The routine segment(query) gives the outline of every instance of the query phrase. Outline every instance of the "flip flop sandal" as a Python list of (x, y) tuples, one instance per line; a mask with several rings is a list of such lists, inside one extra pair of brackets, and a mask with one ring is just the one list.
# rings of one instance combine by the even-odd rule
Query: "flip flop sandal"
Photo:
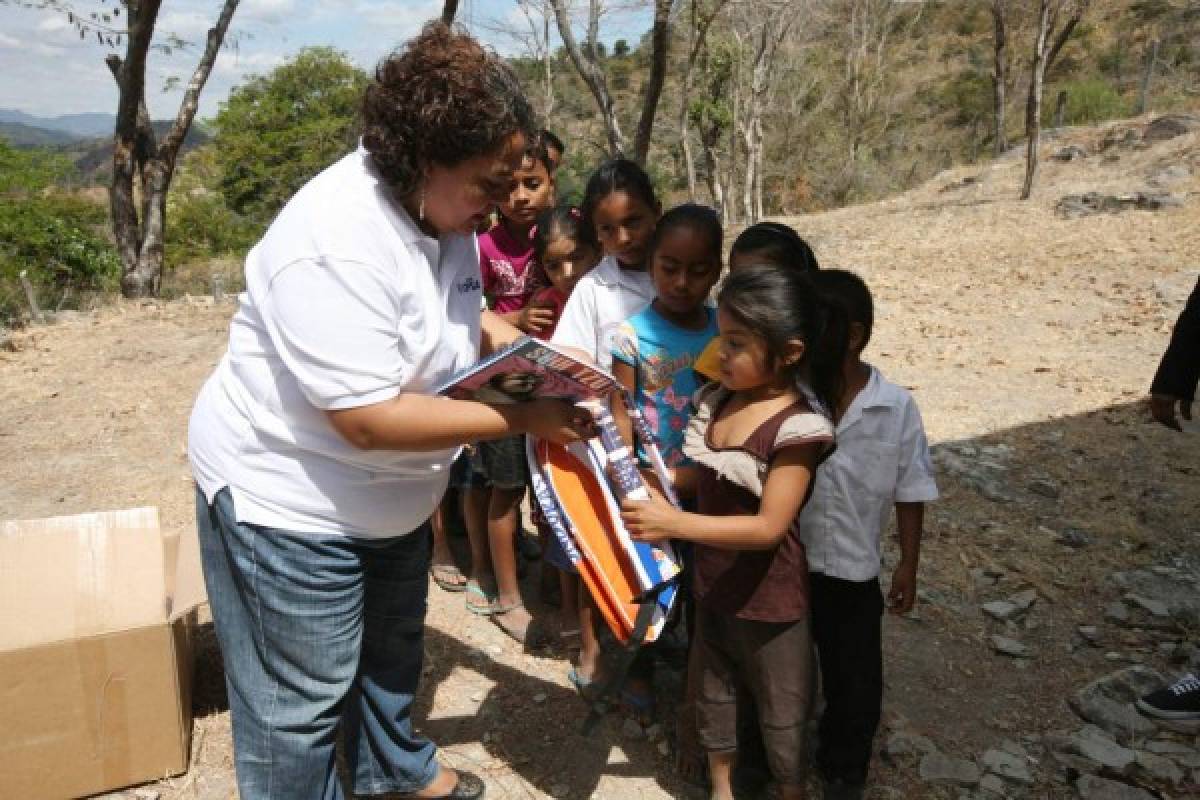
[(498, 613), (498, 599), (497, 595), (489, 593), (476, 584), (468, 583), (465, 589), (465, 604), (468, 611), (481, 616), (491, 616)]
[(584, 701), (590, 704), (594, 701), (595, 692), (598, 688), (596, 679), (586, 679), (578, 672), (576, 668), (572, 667), (567, 674), (567, 678), (579, 694)]
[(648, 726), (654, 723), (656, 715), (656, 704), (653, 695), (649, 695), (622, 688), (620, 692), (619, 702), (622, 710), (644, 726)]
[[(437, 586), (445, 591), (455, 593), (466, 591), (466, 577), (457, 566), (450, 564), (435, 564), (430, 567), (430, 576)], [(457, 582), (455, 578), (459, 579), (463, 582)]]
[[(455, 785), (449, 793), (430, 798), (424, 798), (421, 800), (478, 800), (484, 796), (486, 787), (482, 779), (472, 773), (457, 769), (457, 779)], [(416, 793), (406, 793), (398, 796), (405, 799), (417, 798)]]

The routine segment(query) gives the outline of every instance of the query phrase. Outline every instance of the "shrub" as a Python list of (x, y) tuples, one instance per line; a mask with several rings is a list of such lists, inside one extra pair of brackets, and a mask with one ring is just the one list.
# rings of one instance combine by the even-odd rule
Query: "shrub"
[(194, 191), (179, 198), (173, 198), (169, 206), (166, 248), (168, 270), (182, 263), (228, 255), (242, 256), (254, 244), (264, 231), (264, 226), (229, 209), (220, 194)]
[(25, 299), (17, 276), (25, 270), (42, 306), (48, 306), (70, 293), (113, 290), (119, 285), (120, 263), (116, 251), (102, 232), (107, 216), (105, 209), (87, 201), (59, 193), (52, 192), (26, 196), (11, 195), (0, 197), (0, 318), (8, 320), (21, 315), (25, 309)]
[(119, 259), (105, 232), (108, 216), (104, 206), (56, 189), (55, 183), (73, 177), (74, 169), (68, 160), (58, 154), (39, 149), (17, 150), (0, 138), (0, 321), (10, 321), (26, 312), (26, 299), (19, 281), (20, 272), (25, 271), (40, 305), (45, 307), (74, 293), (77, 299), (81, 292), (110, 290), (118, 286), (120, 273)]
[(310, 178), (354, 148), (358, 129), (358, 109), (368, 76), (350, 62), (344, 54), (330, 48), (308, 48), (267, 75), (254, 77), (232, 91), (215, 119), (214, 153), (221, 172), (221, 188), (227, 207), (262, 224), (268, 223), (283, 205)]
[(1059, 90), (1067, 92), (1067, 101), (1063, 122), (1067, 125), (1086, 125), (1129, 115), (1129, 105), (1114, 88), (1102, 80), (1094, 79), (1086, 79), (1064, 83), (1053, 89), (1047, 87), (1043, 103), (1043, 125), (1053, 125), (1058, 93)]

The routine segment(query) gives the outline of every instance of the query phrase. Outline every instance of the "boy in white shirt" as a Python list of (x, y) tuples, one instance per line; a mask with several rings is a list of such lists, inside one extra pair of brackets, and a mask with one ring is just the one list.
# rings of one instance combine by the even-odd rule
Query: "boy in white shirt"
[(916, 403), (906, 390), (888, 381), (861, 357), (873, 329), (873, 306), (870, 292), (861, 278), (844, 270), (821, 270), (812, 277), (817, 288), (845, 307), (850, 325), (849, 347), (844, 369), (845, 391), (835, 415), (837, 448), (816, 473), (812, 498), (798, 520), (809, 564), (811, 621), (826, 705), (819, 726), (817, 764), (823, 778), (826, 800), (862, 798), (875, 734), (880, 719), (882, 695), (881, 619), (884, 602), (880, 586), (881, 539), (894, 503), (901, 559), (893, 574), (886, 602), (894, 614), (903, 614), (914, 606), (925, 503), (938, 497), (927, 440)]

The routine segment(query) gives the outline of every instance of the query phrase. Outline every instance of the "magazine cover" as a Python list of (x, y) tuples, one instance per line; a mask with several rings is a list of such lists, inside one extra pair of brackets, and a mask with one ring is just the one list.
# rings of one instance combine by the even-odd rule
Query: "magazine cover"
[(457, 374), (438, 389), (438, 393), (457, 399), (467, 399), (490, 403), (511, 403), (534, 399), (554, 398), (572, 401), (606, 398), (620, 387), (612, 375), (569, 354), (544, 341), (528, 337), (523, 337), (511, 345)]

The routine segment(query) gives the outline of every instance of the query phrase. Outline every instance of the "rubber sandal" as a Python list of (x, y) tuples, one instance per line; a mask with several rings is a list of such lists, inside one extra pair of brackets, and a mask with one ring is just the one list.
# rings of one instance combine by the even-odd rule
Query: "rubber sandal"
[[(430, 566), (430, 576), (437, 586), (445, 591), (454, 593), (465, 592), (467, 583), (466, 577), (456, 565), (450, 564), (435, 564)], [(463, 582), (455, 582), (454, 577), (460, 578)]]
[[(479, 616), (491, 616), (497, 613), (498, 605), (497, 595), (489, 593), (477, 584), (468, 581), (465, 591), (465, 605), (468, 611)], [(479, 598), (482, 602), (472, 599)]]
[(654, 696), (631, 691), (623, 688), (620, 693), (620, 705), (623, 711), (633, 717), (644, 726), (652, 725), (655, 720), (656, 706)]
[(567, 679), (586, 702), (591, 703), (594, 701), (594, 696), (597, 689), (597, 681), (583, 678), (574, 666), (567, 672)]
[[(422, 798), (419, 800), (478, 800), (484, 796), (486, 787), (482, 779), (472, 773), (461, 770), (456, 770), (457, 778), (455, 785), (449, 793), (427, 798)], [(397, 796), (400, 798), (416, 800), (419, 796), (415, 793), (407, 793)]]

